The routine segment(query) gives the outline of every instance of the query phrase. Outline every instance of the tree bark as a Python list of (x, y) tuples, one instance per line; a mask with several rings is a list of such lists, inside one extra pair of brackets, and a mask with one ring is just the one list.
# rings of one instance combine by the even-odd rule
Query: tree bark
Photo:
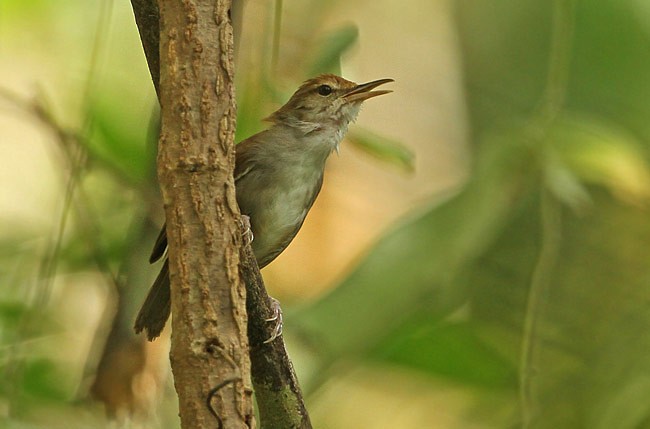
[[(273, 333), (273, 323), (266, 322), (273, 314), (271, 299), (268, 295), (251, 248), (249, 243), (240, 248), (240, 270), (247, 287), (248, 334), (251, 347), (250, 354), (252, 363), (253, 381), (263, 428), (302, 428), (307, 429), (312, 428), (297, 379), (281, 336), (270, 343), (265, 342)], [(159, 85), (159, 33), (151, 28), (158, 29), (159, 13), (155, 0), (131, 0), (154, 86), (160, 98)], [(233, 24), (241, 24), (243, 0), (233, 0), (233, 9), (231, 15), (240, 19)]]
[(265, 322), (275, 316), (272, 301), (267, 292), (251, 247), (248, 243), (242, 247), (240, 268), (243, 280), (247, 286), (248, 337), (251, 350), (252, 376), (262, 428), (305, 429), (311, 429), (312, 427), (299, 384), (281, 336), (267, 343), (273, 332), (274, 324)]
[(246, 428), (253, 426), (252, 396), (245, 304), (246, 291), (238, 273), (241, 233), (232, 172), (235, 158), (234, 141), (235, 119), (233, 47), (232, 29), (229, 17), (230, 0), (159, 0), (160, 24), (160, 96), (162, 125), (158, 155), (158, 174), (166, 212), (172, 308), (171, 364), (179, 400), (181, 427), (194, 429), (211, 427)]

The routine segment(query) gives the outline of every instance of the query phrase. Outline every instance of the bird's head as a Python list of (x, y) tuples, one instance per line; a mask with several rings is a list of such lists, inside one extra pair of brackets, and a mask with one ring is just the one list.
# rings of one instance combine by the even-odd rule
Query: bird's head
[(325, 74), (308, 80), (302, 84), (285, 105), (266, 119), (276, 124), (283, 124), (297, 128), (307, 133), (325, 128), (346, 129), (348, 124), (355, 120), (363, 101), (381, 95), (392, 92), (388, 90), (373, 90), (378, 86), (393, 81), (393, 79), (381, 79), (362, 84), (353, 82), (332, 74)]

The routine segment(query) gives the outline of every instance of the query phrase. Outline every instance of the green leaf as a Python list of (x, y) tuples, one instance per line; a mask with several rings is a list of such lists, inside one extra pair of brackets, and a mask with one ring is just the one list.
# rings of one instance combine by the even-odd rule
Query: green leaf
[(4, 328), (11, 328), (15, 327), (25, 314), (28, 310), (27, 306), (23, 303), (15, 301), (14, 302), (8, 301), (0, 301), (0, 334)]
[(25, 393), (42, 399), (58, 401), (65, 400), (67, 393), (61, 383), (64, 378), (60, 371), (51, 360), (40, 358), (26, 363), (23, 372), (22, 386)]
[(235, 134), (235, 141), (239, 142), (247, 138), (260, 131), (264, 128), (263, 118), (271, 113), (270, 111), (264, 113), (263, 109), (268, 105), (269, 92), (264, 90), (263, 85), (260, 78), (256, 77), (253, 72), (250, 72), (241, 79), (245, 80), (242, 84), (238, 86), (237, 97), (237, 124)]
[(31, 0), (27, 1), (23, 0), (3, 0), (2, 7), (3, 5), (2, 12), (5, 18), (11, 23), (10, 19), (18, 17), (23, 18), (31, 18), (32, 23), (37, 18), (43, 17), (49, 13), (51, 13), (51, 3), (46, 0)]
[(520, 203), (519, 198), (535, 181), (539, 181), (539, 170), (532, 167), (531, 152), (516, 140), (507, 140), (497, 136), (485, 144), (479, 155), (474, 177), (458, 195), (442, 204), (429, 206), (385, 234), (346, 279), (328, 295), (316, 302), (297, 311), (289, 323), (302, 329), (304, 338), (317, 338), (317, 346), (324, 356), (342, 356), (366, 353), (388, 335), (394, 327), (414, 312), (426, 311), (434, 318), (440, 318), (457, 308), (468, 297), (464, 286), (456, 283), (457, 275), (493, 241)]
[(323, 42), (318, 45), (318, 49), (314, 59), (309, 69), (309, 77), (324, 73), (341, 74), (340, 60), (341, 56), (355, 43), (358, 38), (358, 30), (357, 26), (353, 24), (349, 24), (340, 28), (325, 36)]
[(524, 317), (531, 311), (538, 321), (534, 339), (536, 353), (532, 385), (534, 397), (539, 398), (539, 428), (610, 427), (612, 422), (619, 420), (613, 427), (646, 427), (637, 424), (649, 416), (646, 400), (648, 385), (643, 379), (650, 369), (647, 360), (647, 352), (650, 342), (642, 333), (650, 322), (645, 299), (649, 292), (650, 271), (645, 250), (650, 242), (650, 225), (647, 220), (647, 210), (619, 202), (601, 189), (590, 187), (592, 203), (582, 214), (564, 209), (556, 234), (560, 234), (561, 242), (554, 264), (547, 272), (548, 286), (538, 306), (529, 309), (527, 302), (531, 278), (537, 264), (540, 250), (540, 206), (534, 200), (512, 219), (499, 237), (476, 262), (467, 268), (468, 282), (472, 285), (471, 320), (482, 329), (482, 338), (510, 360), (516, 363), (520, 357), (521, 331)]
[(591, 413), (590, 417), (593, 422), (592, 427), (596, 429), (608, 429), (614, 427), (618, 429), (633, 429), (647, 427), (648, 416), (650, 416), (650, 404), (642, 398), (647, 398), (650, 393), (650, 377), (646, 371), (645, 373), (637, 373), (634, 377), (626, 377), (622, 384), (603, 398), (607, 402), (603, 402), (601, 406), (594, 407), (590, 409)]
[(155, 158), (155, 145), (149, 145), (146, 136), (151, 112), (137, 112), (125, 105), (123, 100), (102, 99), (91, 105), (94, 128), (93, 136), (87, 143), (87, 148), (90, 154), (91, 158), (115, 173), (121, 178), (126, 178), (130, 182), (137, 185), (147, 181), (153, 175)]
[(410, 149), (398, 141), (374, 133), (357, 127), (355, 130), (348, 133), (347, 140), (356, 147), (376, 158), (410, 172), (414, 170), (414, 163), (415, 155)]
[(650, 167), (646, 159), (643, 145), (628, 133), (599, 121), (582, 116), (576, 117), (575, 115), (563, 118), (550, 130), (548, 138), (551, 142), (553, 153), (575, 176), (587, 183), (603, 186), (623, 201), (640, 204), (650, 200)]
[(516, 368), (489, 345), (482, 341), (470, 323), (444, 323), (417, 316), (393, 333), (375, 352), (375, 358), (419, 370), (434, 375), (441, 375), (461, 383), (493, 388), (516, 386)]

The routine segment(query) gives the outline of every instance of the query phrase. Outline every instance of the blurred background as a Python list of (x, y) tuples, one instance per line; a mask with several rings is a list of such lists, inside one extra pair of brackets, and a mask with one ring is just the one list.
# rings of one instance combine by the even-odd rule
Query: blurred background
[[(324, 188), (296, 241), (263, 273), (271, 294), (284, 303), (286, 339), (316, 428), (650, 428), (650, 219), (650, 4), (644, 0), (592, 0), (412, 1), (408, 6), (392, 1), (247, 0), (242, 9), (237, 52), (238, 141), (264, 128), (263, 119), (282, 104), (305, 78), (332, 71), (358, 82), (390, 77), (394, 94), (367, 102), (340, 151), (328, 164)], [(148, 253), (164, 217), (154, 174), (158, 108), (129, 2), (109, 0), (1, 0), (0, 11), (0, 426), (10, 428), (178, 428), (179, 422), (168, 358), (168, 333), (152, 344), (132, 333), (133, 318), (159, 267), (147, 265)]]

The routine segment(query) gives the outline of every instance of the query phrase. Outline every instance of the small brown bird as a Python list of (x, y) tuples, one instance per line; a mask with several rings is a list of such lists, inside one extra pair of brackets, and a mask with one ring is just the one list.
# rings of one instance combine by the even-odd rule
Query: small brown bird
[[(237, 200), (242, 214), (249, 216), (253, 235), (252, 248), (260, 268), (264, 267), (276, 258), (291, 242), (301, 227), (321, 188), (326, 160), (333, 151), (337, 151), (350, 123), (356, 119), (362, 102), (370, 98), (391, 92), (387, 90), (372, 90), (381, 85), (394, 80), (382, 79), (362, 84), (357, 84), (335, 75), (327, 74), (306, 81), (293, 95), (287, 103), (266, 119), (273, 124), (270, 128), (252, 136), (236, 146), (236, 163), (234, 173)], [(146, 330), (149, 341), (159, 336), (170, 314), (170, 285), (168, 264), (166, 259), (136, 319), (135, 328), (136, 333)], [(155, 262), (164, 255), (167, 245), (166, 229), (164, 225), (150, 257), (150, 262)]]

